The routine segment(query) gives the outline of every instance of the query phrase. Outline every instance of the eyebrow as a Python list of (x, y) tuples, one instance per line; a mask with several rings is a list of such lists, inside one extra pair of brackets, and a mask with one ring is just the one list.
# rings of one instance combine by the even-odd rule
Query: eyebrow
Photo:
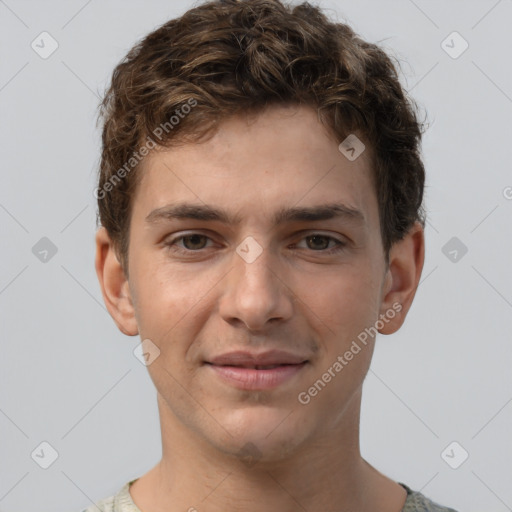
[[(282, 208), (275, 213), (273, 219), (274, 225), (301, 221), (305, 222), (326, 220), (340, 218), (361, 224), (365, 224), (366, 220), (362, 211), (342, 203), (331, 203), (314, 206)], [(234, 216), (222, 209), (206, 205), (187, 203), (175, 203), (158, 208), (150, 212), (145, 219), (147, 223), (152, 224), (160, 221), (171, 220), (191, 219), (205, 221), (216, 221), (237, 226), (241, 220), (241, 216)]]

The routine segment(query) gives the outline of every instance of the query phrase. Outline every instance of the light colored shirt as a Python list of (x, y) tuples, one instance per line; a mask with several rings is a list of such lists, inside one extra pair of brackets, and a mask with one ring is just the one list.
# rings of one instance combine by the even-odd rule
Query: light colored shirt
[[(128, 482), (119, 490), (117, 494), (102, 500), (82, 511), (83, 512), (142, 512), (134, 503), (129, 492), (129, 488), (132, 483), (136, 481), (136, 479)], [(398, 482), (407, 492), (407, 497), (402, 512), (458, 512), (451, 508), (444, 507), (432, 501), (419, 492), (411, 490), (408, 486), (402, 483)], [(194, 511), (193, 506), (189, 510)]]

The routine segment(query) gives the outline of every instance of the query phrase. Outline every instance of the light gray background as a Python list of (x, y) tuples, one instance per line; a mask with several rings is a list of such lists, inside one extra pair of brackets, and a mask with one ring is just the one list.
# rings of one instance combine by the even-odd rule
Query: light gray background
[[(146, 370), (131, 352), (140, 340), (120, 334), (104, 307), (94, 269), (95, 200), (92, 194), (99, 157), (99, 130), (95, 127), (96, 105), (115, 65), (140, 37), (193, 5), (188, 1), (46, 1), (0, 0), (0, 133), (1, 161), (0, 216), (1, 230), (0, 301), (1, 340), (0, 425), (0, 511), (77, 511), (117, 491), (127, 480), (142, 475), (158, 461), (161, 451), (155, 391)], [(465, 511), (501, 512), (512, 509), (512, 403), (512, 270), (512, 187), (511, 159), (512, 72), (510, 67), (512, 0), (450, 1), (403, 0), (367, 1), (324, 0), (321, 5), (373, 43), (379, 41), (402, 61), (402, 81), (427, 113), (430, 123), (423, 145), (427, 174), (426, 202), (429, 218), (426, 231), (427, 253), (422, 281), (405, 325), (396, 335), (379, 337), (372, 367), (365, 384), (361, 426), (362, 455), (381, 471), (444, 504)], [(44, 61), (31, 47), (31, 42), (44, 30), (59, 42), (58, 50)], [(58, 451), (59, 458), (45, 471), (30, 456), (44, 440)], [(458, 469), (452, 469), (440, 454), (454, 440), (470, 454)], [(440, 45), (455, 30), (469, 43), (469, 48), (455, 60)], [(31, 248), (46, 235), (59, 250), (46, 264), (35, 257)], [(455, 263), (442, 253), (443, 246), (454, 236), (467, 246), (468, 252)], [(449, 454), (456, 462), (463, 452), (458, 447)], [(447, 41), (457, 51), (462, 41)]]

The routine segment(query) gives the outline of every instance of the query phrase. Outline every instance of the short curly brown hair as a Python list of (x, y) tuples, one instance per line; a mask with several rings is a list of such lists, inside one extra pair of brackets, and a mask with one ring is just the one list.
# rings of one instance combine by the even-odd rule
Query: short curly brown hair
[(111, 83), (100, 105), (99, 120), (103, 120), (101, 160), (98, 187), (95, 192), (99, 206), (98, 220), (107, 230), (126, 273), (132, 198), (139, 182), (142, 157), (156, 147), (171, 148), (174, 141), (193, 142), (213, 135), (219, 123), (231, 116), (244, 112), (258, 113), (270, 104), (306, 104), (316, 109), (320, 120), (340, 142), (350, 133), (357, 133), (371, 149), (374, 181), (378, 200), (381, 232), (386, 261), (393, 243), (403, 238), (416, 220), (425, 226), (425, 214), (422, 206), (425, 174), (420, 152), (423, 125), (417, 121), (415, 102), (404, 91), (390, 57), (379, 46), (364, 41), (346, 24), (329, 21), (319, 8), (306, 2), (293, 7), (276, 0), (215, 0), (192, 8), (179, 18), (170, 20), (138, 42), (113, 71)]

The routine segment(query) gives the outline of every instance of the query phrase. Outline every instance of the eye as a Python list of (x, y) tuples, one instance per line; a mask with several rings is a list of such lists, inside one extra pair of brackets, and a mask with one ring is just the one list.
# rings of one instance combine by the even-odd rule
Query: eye
[[(166, 242), (165, 245), (170, 249), (176, 252), (181, 253), (185, 253), (196, 252), (200, 250), (205, 248), (204, 242), (211, 239), (205, 235), (198, 233), (190, 233), (192, 234), (183, 235), (173, 238)], [(183, 242), (184, 248), (177, 244), (177, 242)]]
[[(328, 254), (337, 252), (341, 251), (345, 247), (345, 243), (333, 237), (326, 235), (318, 233), (314, 233), (306, 236), (302, 240), (306, 241), (307, 248), (311, 249), (315, 252), (324, 252)], [(335, 245), (328, 249), (327, 248), (332, 241)]]
[[(205, 244), (213, 239), (201, 233), (190, 233), (172, 238), (164, 243), (173, 252), (180, 254), (189, 254), (200, 251), (209, 247)], [(300, 239), (306, 242), (306, 249), (325, 254), (330, 254), (339, 252), (345, 248), (345, 243), (331, 236), (319, 233), (312, 233)], [(296, 244), (295, 247), (305, 249)], [(329, 248), (331, 243), (335, 244)]]

